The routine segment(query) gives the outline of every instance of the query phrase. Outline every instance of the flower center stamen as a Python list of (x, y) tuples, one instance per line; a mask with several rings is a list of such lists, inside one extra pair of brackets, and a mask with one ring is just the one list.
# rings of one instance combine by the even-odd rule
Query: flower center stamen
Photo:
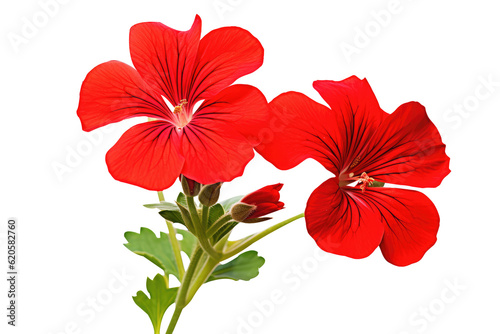
[(181, 101), (180, 99), (180, 104), (176, 106), (175, 107), (173, 111), (174, 114), (178, 114), (182, 112), (183, 112), (184, 108), (183, 106), (188, 103), (186, 99), (182, 99)]
[(385, 184), (378, 182), (373, 178), (369, 176), (366, 172), (361, 173), (361, 175), (356, 175), (352, 172), (347, 175), (341, 174), (339, 178), (339, 186), (344, 187), (348, 185), (355, 186), (359, 185), (361, 190), (364, 192), (367, 187), (381, 187)]
[(369, 186), (371, 186), (375, 180), (374, 178), (369, 177), (367, 173), (365, 172), (363, 172), (357, 181), (358, 181), (358, 185), (360, 185), (360, 189), (364, 192), (366, 187)]

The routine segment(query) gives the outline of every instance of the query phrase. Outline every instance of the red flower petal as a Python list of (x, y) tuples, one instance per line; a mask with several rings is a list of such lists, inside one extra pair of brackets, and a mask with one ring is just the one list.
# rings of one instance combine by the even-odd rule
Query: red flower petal
[(159, 191), (170, 187), (175, 181), (179, 175), (184, 163), (184, 158), (179, 154), (178, 149), (180, 145), (180, 139), (177, 130), (169, 123), (161, 121), (155, 121), (136, 125), (123, 134), (116, 144), (109, 150), (106, 156), (106, 160), (110, 174), (117, 180), (139, 186), (149, 190)]
[(282, 189), (283, 186), (282, 182), (274, 185), (268, 185), (245, 196), (239, 201), (247, 204), (255, 205), (267, 202), (274, 203), (278, 201), (280, 197), (279, 191)]
[(240, 133), (233, 129), (225, 123), (217, 120), (208, 121), (204, 118), (203, 122), (198, 122), (193, 120), (186, 126), (183, 129), (181, 148), (181, 153), (187, 162), (182, 169), (182, 174), (191, 179), (203, 184), (212, 184), (218, 182), (227, 182), (243, 174), (244, 169), (247, 164), (254, 156), (253, 148)]
[(242, 134), (244, 137), (255, 145), (259, 143), (259, 134), (267, 123), (269, 116), (269, 108), (265, 97), (257, 88), (247, 85), (234, 85), (225, 89), (214, 97), (204, 101), (197, 112), (193, 115), (195, 124), (203, 124), (208, 127), (213, 122), (217, 122), (224, 123), (227, 128), (231, 128)]
[(339, 171), (340, 165), (338, 149), (336, 142), (338, 128), (336, 114), (326, 107), (297, 92), (288, 92), (280, 95), (270, 102), (269, 134), (256, 149), (259, 154), (278, 168), (284, 170), (292, 168), (308, 158), (312, 158), (318, 161), (326, 168), (335, 173)]
[(181, 100), (188, 97), (190, 87), (192, 84), (192, 75), (197, 55), (201, 31), (201, 19), (197, 15), (190, 30), (186, 31), (178, 31), (160, 23), (154, 22), (140, 23), (133, 26), (130, 31), (130, 50), (133, 63), (135, 67), (145, 81), (168, 99), (173, 106), (179, 105)]
[(361, 193), (346, 191), (339, 187), (338, 178), (331, 178), (319, 186), (311, 195), (307, 203), (305, 215), (307, 230), (317, 243), (319, 247), (328, 252), (357, 259), (369, 256), (380, 244), (384, 231), (377, 209), (372, 203), (365, 200)]
[(354, 163), (379, 125), (388, 115), (381, 109), (375, 96), (371, 88), (366, 79), (361, 80), (355, 76), (353, 76), (341, 81), (314, 81), (313, 86), (320, 94), (337, 116), (337, 124), (334, 125), (338, 130), (332, 127), (328, 128), (329, 133), (339, 133), (334, 139), (339, 146), (335, 152), (340, 156), (343, 163), (339, 172), (344, 170)]
[(264, 216), (273, 212), (278, 211), (284, 208), (284, 203), (282, 202), (277, 202), (275, 203), (262, 203), (257, 205), (257, 207), (254, 212), (253, 212), (245, 219), (248, 220)]
[(365, 172), (378, 181), (420, 187), (435, 187), (439, 185), (445, 176), (449, 174), (449, 158), (445, 152), (445, 148), (438, 131), (434, 124), (430, 121), (423, 106), (416, 102), (411, 102), (402, 105), (394, 113), (390, 114), (380, 126), (368, 145), (369, 149), (363, 154), (361, 161), (352, 171), (355, 175)]
[(406, 266), (420, 260), (429, 248), (435, 244), (436, 240), (436, 236), (439, 226), (439, 215), (432, 201), (423, 194), (419, 192), (411, 190), (388, 188), (368, 188), (362, 195), (358, 190), (357, 192), (369, 202), (377, 206), (384, 223), (384, 235), (380, 246), (382, 253), (388, 262), (398, 266)]
[(160, 96), (148, 87), (136, 70), (129, 66), (118, 61), (110, 61), (99, 65), (89, 72), (82, 85), (77, 113), (81, 121), (83, 130), (90, 131), (102, 126), (129, 118), (139, 116), (145, 116), (164, 119), (170, 119), (170, 115), (167, 107)]
[(264, 51), (262, 45), (252, 34), (245, 30), (237, 27), (226, 27), (214, 30), (203, 37), (199, 45), (197, 62), (190, 88), (190, 95), (187, 100), (194, 102), (212, 97), (239, 78), (256, 70), (262, 65)]
[(183, 129), (182, 148), (181, 153), (187, 161), (182, 171), (184, 175), (203, 184), (210, 184), (230, 181), (236, 177), (242, 175), (245, 167), (254, 155), (253, 148), (254, 144), (249, 138), (262, 127), (267, 119), (268, 106), (265, 98), (259, 90), (252, 86), (240, 85), (235, 85), (227, 88), (214, 97), (205, 101), (200, 107), (199, 111), (195, 113), (192, 120)]

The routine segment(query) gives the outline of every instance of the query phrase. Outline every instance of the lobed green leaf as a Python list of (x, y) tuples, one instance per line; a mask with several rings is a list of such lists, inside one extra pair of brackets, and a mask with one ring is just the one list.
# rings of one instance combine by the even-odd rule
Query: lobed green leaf
[(211, 276), (206, 282), (221, 279), (243, 280), (248, 281), (258, 276), (259, 272), (259, 268), (262, 267), (265, 262), (265, 258), (258, 256), (257, 251), (248, 251), (241, 254), (230, 262), (217, 266)]
[[(162, 269), (167, 274), (171, 274), (175, 276), (179, 279), (179, 275), (172, 246), (169, 237), (167, 233), (161, 232), (159, 239), (149, 228), (142, 227), (140, 233), (130, 232), (125, 232), (125, 238), (129, 241), (125, 245), (128, 249), (137, 254), (144, 257)], [(182, 240), (179, 240), (181, 250), (190, 257), (196, 245), (196, 237), (187, 231), (178, 229), (177, 234), (182, 236)]]
[(158, 273), (152, 281), (149, 277), (147, 280), (146, 286), (150, 296), (149, 298), (143, 291), (138, 291), (136, 296), (133, 297), (134, 302), (148, 315), (154, 328), (154, 333), (159, 333), (162, 319), (168, 307), (174, 303), (176, 298), (178, 288), (168, 288), (164, 276)]

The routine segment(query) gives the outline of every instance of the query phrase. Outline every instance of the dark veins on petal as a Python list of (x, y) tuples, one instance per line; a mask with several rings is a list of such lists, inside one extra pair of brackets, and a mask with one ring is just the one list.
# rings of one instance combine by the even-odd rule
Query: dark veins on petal
[[(394, 205), (380, 199), (368, 190), (361, 194), (367, 201), (371, 202), (376, 209), (379, 213), (383, 222), (391, 231), (398, 240), (400, 234), (395, 232), (389, 223), (385, 213), (384, 212), (388, 213), (401, 228), (410, 233), (410, 231), (406, 226), (406, 222), (402, 220), (392, 213), (391, 209)], [(403, 202), (398, 199), (398, 198), (382, 192), (377, 192), (377, 195), (381, 195), (387, 197), (387, 200), (394, 201), (398, 203), (409, 211), (410, 211)], [(411, 233), (406, 234), (414, 241), (413, 237)], [(356, 189), (352, 191), (361, 192)], [(381, 210), (382, 207), (385, 210)]]

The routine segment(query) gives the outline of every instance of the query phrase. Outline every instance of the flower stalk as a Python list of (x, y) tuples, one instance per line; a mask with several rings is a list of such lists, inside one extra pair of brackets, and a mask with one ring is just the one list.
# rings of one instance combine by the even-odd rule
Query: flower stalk
[[(165, 220), (167, 225), (169, 238), (172, 245), (172, 247), (176, 264), (179, 274), (181, 280), (184, 278), (185, 270), (181, 254), (179, 242), (177, 239), (177, 232), (171, 221)], [(164, 195), (162, 191), (157, 191), (160, 202), (165, 202)]]
[(236, 255), (257, 241), (277, 230), (285, 226), (294, 221), (304, 217), (304, 213), (301, 213), (284, 221), (274, 225), (262, 231), (241, 239), (237, 241), (228, 242), (228, 247), (225, 251), (223, 255), (222, 260), (228, 259)]
[[(205, 234), (201, 234), (205, 239), (203, 242), (199, 235), (196, 248), (192, 255), (189, 265), (179, 288), (175, 303), (175, 308), (174, 313), (170, 321), (166, 334), (172, 334), (177, 324), (183, 309), (189, 304), (199, 289), (210, 277), (221, 261), (226, 260), (240, 253), (255, 242), (296, 220), (304, 217), (304, 214), (300, 214), (270, 227), (258, 233), (249, 236), (240, 240), (231, 242), (228, 240), (230, 232), (220, 240), (215, 246), (219, 251), (212, 248), (218, 255), (214, 257), (202, 247), (202, 243), (209, 243), (210, 234), (218, 230), (210, 230)], [(211, 226), (213, 227), (218, 226), (222, 227), (231, 220), (230, 214), (225, 214)], [(227, 248), (222, 252), (220, 248)], [(204, 229), (197, 229), (199, 231)]]

